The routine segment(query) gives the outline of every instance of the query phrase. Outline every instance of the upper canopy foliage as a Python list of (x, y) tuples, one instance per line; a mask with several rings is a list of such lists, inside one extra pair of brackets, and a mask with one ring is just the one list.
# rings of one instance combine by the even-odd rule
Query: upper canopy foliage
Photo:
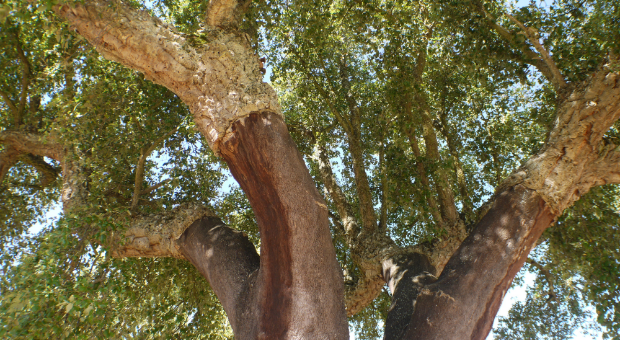
[[(514, 4), (479, 0), (431, 1), (254, 1), (241, 27), (253, 40), (261, 56), (266, 56), (269, 77), (278, 94), (289, 128), (321, 191), (324, 187), (315, 150), (326, 149), (339, 183), (360, 224), (371, 223), (360, 211), (369, 203), (377, 224), (399, 245), (405, 247), (446, 237), (446, 227), (462, 220), (467, 228), (477, 221), (495, 187), (545, 142), (563, 88), (520, 25), (532, 30), (569, 85), (585, 79), (603, 63), (620, 55), (620, 2), (613, 0), (573, 0)], [(147, 214), (171, 209), (184, 202), (198, 202), (210, 206), (226, 223), (247, 233), (258, 247), (258, 230), (247, 200), (237, 186), (231, 186), (225, 165), (207, 148), (194, 130), (189, 110), (174, 94), (137, 73), (100, 57), (82, 38), (49, 11), (50, 4), (13, 0), (0, 4), (0, 134), (10, 131), (29, 133), (72, 150), (71, 159), (86, 171), (87, 203), (74, 214), (49, 224), (34, 237), (27, 231), (60, 201), (60, 162), (23, 153), (13, 157), (11, 145), (2, 137), (0, 205), (0, 338), (41, 338), (45, 337), (96, 338), (232, 338), (224, 313), (205, 281), (183, 261), (175, 259), (112, 259), (106, 251), (105, 243), (123, 228), (121, 216)], [(545, 232), (527, 270), (538, 277), (524, 302), (518, 304), (495, 332), (501, 338), (566, 339), (588, 319), (589, 305), (596, 306), (596, 318), (606, 337), (620, 339), (620, 204), (617, 186), (602, 186), (590, 192), (562, 215), (556, 224)], [(130, 1), (171, 24), (200, 45), (206, 2), (165, 0), (145, 3)], [(352, 318), (358, 338), (378, 338), (390, 301), (386, 291), (366, 309)], [(327, 195), (337, 256), (349, 279), (358, 276), (333, 197)], [(360, 177), (359, 161), (367, 177), (368, 203)], [(618, 124), (605, 137), (618, 143)], [(136, 187), (138, 172), (144, 171), (144, 180)], [(143, 170), (138, 165), (145, 154)]]

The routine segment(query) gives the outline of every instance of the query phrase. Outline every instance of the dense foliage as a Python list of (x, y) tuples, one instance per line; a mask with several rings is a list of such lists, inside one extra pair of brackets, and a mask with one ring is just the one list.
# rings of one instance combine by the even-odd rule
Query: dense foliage
[[(565, 0), (515, 4), (492, 1), (255, 1), (243, 26), (267, 60), (268, 74), (279, 95), (289, 128), (320, 189), (324, 188), (316, 160), (316, 147), (327, 148), (339, 185), (357, 212), (360, 198), (351, 154), (361, 154), (379, 224), (401, 247), (441, 238), (446, 216), (442, 211), (452, 195), (459, 216), (469, 226), (478, 220), (478, 211), (502, 180), (543, 145), (554, 116), (557, 94), (553, 85), (535, 67), (528, 41), (508, 14), (537, 31), (568, 81), (582, 81), (607, 58), (620, 53), (620, 3), (615, 0)], [(226, 317), (205, 280), (185, 261), (174, 259), (113, 259), (106, 250), (105, 241), (124, 227), (116, 216), (169, 210), (186, 201), (209, 205), (226, 223), (247, 233), (258, 248), (258, 230), (247, 200), (227, 174), (226, 166), (201, 142), (188, 110), (173, 93), (118, 64), (105, 60), (51, 11), (51, 5), (12, 0), (0, 4), (0, 128), (53, 137), (76, 150), (74, 157), (87, 172), (88, 203), (73, 215), (43, 222), (46, 210), (57, 209), (62, 185), (59, 162), (22, 155), (0, 180), (0, 337), (5, 338), (152, 338), (233, 338)], [(566, 212), (544, 235), (525, 269), (536, 276), (525, 301), (517, 303), (495, 331), (498, 338), (567, 339), (579, 328), (600, 327), (606, 338), (620, 339), (620, 197), (617, 186), (602, 186), (591, 191)], [(167, 0), (132, 4), (142, 6), (200, 44), (199, 30), (206, 6), (204, 1)], [(358, 339), (379, 339), (389, 304), (387, 289), (369, 307), (350, 319)], [(334, 242), (340, 262), (350, 276), (357, 276), (332, 199), (326, 194), (330, 209)], [(141, 197), (136, 208), (131, 207), (140, 158), (149, 149), (153, 150), (145, 163)], [(504, 27), (514, 40), (499, 35), (493, 24)], [(619, 139), (617, 125), (605, 137)], [(593, 305), (598, 325), (589, 324)], [(30, 229), (42, 225), (46, 227), (33, 234)]]

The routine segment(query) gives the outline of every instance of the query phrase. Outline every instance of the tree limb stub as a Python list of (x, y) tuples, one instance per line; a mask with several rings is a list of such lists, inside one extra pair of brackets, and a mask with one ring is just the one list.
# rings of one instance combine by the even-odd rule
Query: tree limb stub
[(64, 18), (106, 58), (143, 73), (149, 79), (166, 87), (179, 96), (193, 114), (197, 128), (204, 135), (213, 151), (218, 154), (220, 145), (234, 122), (253, 113), (266, 111), (282, 115), (275, 91), (267, 84), (262, 82), (259, 61), (246, 34), (210, 26), (198, 33), (205, 36), (209, 43), (196, 47), (183, 35), (167, 24), (145, 12), (136, 10), (117, 2), (101, 1), (89, 1), (85, 4), (60, 5), (55, 7), (56, 13)]

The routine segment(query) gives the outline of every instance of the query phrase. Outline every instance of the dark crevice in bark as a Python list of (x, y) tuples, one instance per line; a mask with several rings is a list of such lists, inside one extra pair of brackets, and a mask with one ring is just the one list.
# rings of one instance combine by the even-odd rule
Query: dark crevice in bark
[(414, 310), (416, 298), (425, 285), (432, 283), (437, 279), (435, 276), (435, 269), (431, 264), (429, 258), (425, 255), (417, 253), (403, 253), (392, 257), (388, 260), (383, 262), (383, 275), (392, 293), (392, 299), (385, 325), (384, 336), (384, 340), (390, 340), (401, 339), (411, 319), (411, 316)]
[(193, 264), (201, 274), (207, 279), (227, 314), (234, 332), (238, 338), (245, 339), (256, 333), (257, 324), (252, 316), (257, 315), (256, 305), (252, 299), (257, 272), (260, 264), (260, 259), (253, 244), (243, 234), (228, 227), (217, 217), (207, 216), (194, 222), (182, 235), (176, 242), (182, 255)]

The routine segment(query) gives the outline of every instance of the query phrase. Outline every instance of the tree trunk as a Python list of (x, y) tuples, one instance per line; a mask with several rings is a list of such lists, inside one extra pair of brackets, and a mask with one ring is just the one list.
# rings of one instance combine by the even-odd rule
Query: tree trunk
[(257, 293), (256, 284), (259, 267), (260, 259), (252, 243), (240, 232), (225, 226), (218, 217), (206, 216), (192, 223), (176, 242), (181, 254), (195, 266), (202, 275), (207, 279), (226, 312), (236, 338), (241, 339), (254, 339), (258, 333), (260, 311), (257, 304)]
[(485, 339), (489, 332), (504, 295), (510, 286), (513, 278), (522, 266), (535, 243), (542, 233), (553, 221), (556, 216), (535, 191), (517, 185), (506, 190), (498, 195), (492, 207), (476, 226), (447, 264), (438, 280), (422, 289), (415, 303), (415, 309), (403, 339)]
[(348, 339), (348, 327), (344, 305), (344, 292), (342, 271), (337, 261), (328, 224), (328, 212), (325, 202), (319, 194), (302, 158), (288, 132), (281, 116), (271, 113), (256, 113), (233, 123), (231, 136), (221, 144), (221, 154), (228, 164), (233, 175), (248, 197), (256, 216), (261, 231), (261, 258), (259, 278), (259, 304), (260, 318), (258, 339)]

